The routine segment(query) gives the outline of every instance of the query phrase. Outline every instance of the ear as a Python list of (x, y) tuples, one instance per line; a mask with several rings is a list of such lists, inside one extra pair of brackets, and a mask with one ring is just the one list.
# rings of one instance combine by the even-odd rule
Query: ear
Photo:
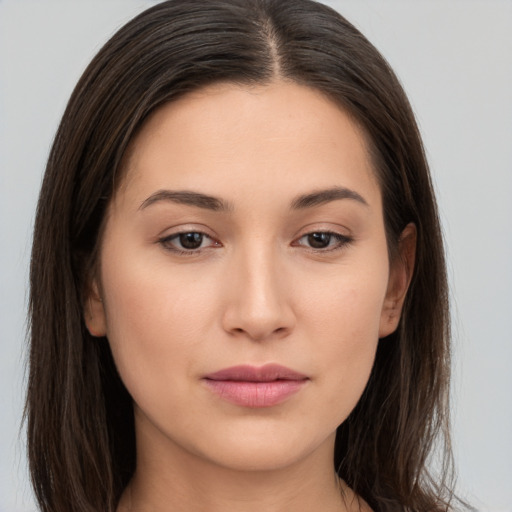
[(403, 231), (399, 239), (398, 254), (390, 264), (390, 272), (387, 291), (382, 310), (379, 332), (379, 338), (383, 338), (394, 332), (398, 326), (406, 294), (412, 278), (414, 267), (416, 250), (417, 232), (416, 227), (413, 223), (409, 223)]
[(92, 336), (101, 337), (106, 335), (106, 318), (104, 304), (101, 297), (100, 290), (96, 279), (94, 279), (89, 288), (84, 307), (84, 318), (87, 329)]

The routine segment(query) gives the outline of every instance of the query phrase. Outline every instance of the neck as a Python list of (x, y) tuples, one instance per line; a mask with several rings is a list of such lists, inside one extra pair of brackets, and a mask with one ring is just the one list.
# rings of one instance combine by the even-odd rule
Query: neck
[(118, 512), (198, 512), (206, 510), (210, 512), (281, 512), (292, 510), (296, 512), (309, 512), (313, 510), (332, 512), (367, 511), (364, 505), (335, 474), (332, 462), (334, 437), (311, 454), (281, 467), (265, 470), (241, 470), (221, 466), (189, 452), (169, 441), (165, 449), (138, 438), (137, 467), (135, 475), (122, 497)]

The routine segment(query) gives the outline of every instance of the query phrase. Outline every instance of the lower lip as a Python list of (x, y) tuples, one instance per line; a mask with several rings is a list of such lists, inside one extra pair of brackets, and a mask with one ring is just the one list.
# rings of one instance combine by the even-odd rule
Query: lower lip
[(284, 402), (290, 397), (295, 394), (306, 384), (307, 380), (279, 380), (266, 382), (233, 381), (225, 380), (216, 380), (204, 379), (208, 388), (223, 399), (237, 405), (252, 408), (261, 408), (274, 406)]

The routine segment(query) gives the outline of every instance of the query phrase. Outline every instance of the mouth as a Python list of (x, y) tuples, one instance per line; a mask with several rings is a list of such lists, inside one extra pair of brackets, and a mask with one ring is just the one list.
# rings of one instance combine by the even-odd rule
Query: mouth
[(244, 365), (227, 368), (205, 376), (202, 380), (211, 391), (222, 399), (240, 406), (254, 408), (271, 407), (282, 403), (302, 389), (309, 380), (307, 376), (283, 366), (274, 364), (270, 364), (259, 367)]

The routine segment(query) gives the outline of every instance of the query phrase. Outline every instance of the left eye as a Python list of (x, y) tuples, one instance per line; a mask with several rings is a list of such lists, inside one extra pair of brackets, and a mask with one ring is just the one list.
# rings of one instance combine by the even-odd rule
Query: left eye
[(319, 250), (324, 249), (334, 249), (339, 248), (347, 244), (352, 240), (348, 237), (335, 232), (318, 231), (320, 232), (312, 232), (304, 235), (298, 239), (297, 244), (307, 246), (313, 249)]
[(185, 252), (190, 251), (194, 251), (217, 244), (214, 240), (204, 233), (190, 231), (192, 232), (181, 232), (161, 239), (160, 242), (163, 246), (171, 250)]

